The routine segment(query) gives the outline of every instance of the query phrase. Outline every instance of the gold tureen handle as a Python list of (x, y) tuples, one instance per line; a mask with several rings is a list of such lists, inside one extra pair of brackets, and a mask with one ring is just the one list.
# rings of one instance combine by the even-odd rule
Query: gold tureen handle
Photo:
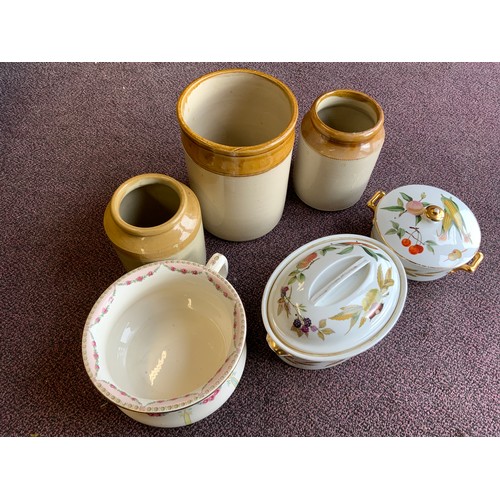
[(367, 203), (367, 205), (374, 213), (376, 207), (378, 203), (386, 194), (383, 190), (378, 190)]
[(291, 355), (282, 349), (274, 342), (270, 336), (271, 335), (266, 335), (266, 340), (269, 346), (277, 355), (281, 357), (286, 357)]
[(471, 273), (475, 272), (483, 260), (484, 258), (484, 254), (478, 250), (469, 263), (461, 265), (451, 271), (454, 272), (460, 270), (462, 270)]

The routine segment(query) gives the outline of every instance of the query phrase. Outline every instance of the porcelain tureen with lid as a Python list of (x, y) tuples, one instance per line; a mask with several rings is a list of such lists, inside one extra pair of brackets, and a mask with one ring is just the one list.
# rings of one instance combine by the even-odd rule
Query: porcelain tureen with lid
[(303, 369), (319, 369), (331, 367), (373, 347), (391, 330), (402, 312), (407, 292), (407, 281), (404, 268), (392, 250), (370, 237), (348, 234), (323, 237), (306, 244), (295, 251), (282, 261), (269, 278), (263, 294), (261, 309), (269, 346), (286, 363)]
[(395, 189), (387, 194), (379, 190), (367, 203), (374, 213), (372, 237), (392, 248), (402, 261), (409, 279), (420, 281), (428, 281), (437, 279), (457, 270), (474, 272), (482, 261), (483, 255), (479, 250), (481, 235), (478, 223), (473, 213), (461, 200), (444, 190), (424, 185), (409, 185)]

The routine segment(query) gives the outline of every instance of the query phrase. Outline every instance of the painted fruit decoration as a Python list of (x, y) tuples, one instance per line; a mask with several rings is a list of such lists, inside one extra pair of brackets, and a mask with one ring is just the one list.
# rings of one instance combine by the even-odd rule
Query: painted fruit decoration
[(413, 225), (406, 227), (402, 226), (399, 222), (391, 221), (392, 227), (384, 234), (389, 235), (398, 235), (401, 245), (406, 248), (410, 255), (416, 255), (420, 254), (426, 250), (434, 254), (436, 242), (430, 239), (424, 240), (418, 226), (422, 220), (422, 216), (430, 203), (423, 201), (426, 197), (425, 191), (420, 195), (420, 199), (416, 200), (404, 192), (400, 192), (401, 197), (397, 197), (397, 205), (382, 207), (383, 210), (398, 213), (398, 218), (407, 213), (416, 217)]
[(349, 320), (350, 324), (347, 335), (356, 324), (360, 329), (366, 322), (371, 320), (382, 311), (384, 304), (384, 299), (387, 295), (389, 288), (394, 285), (391, 267), (384, 274), (379, 263), (377, 270), (377, 278), (378, 288), (370, 289), (365, 295), (360, 304), (351, 304), (341, 307), (339, 313), (333, 316), (319, 320), (315, 325), (307, 315), (307, 307), (303, 304), (296, 302), (292, 299), (293, 285), (298, 282), (297, 291), (303, 287), (307, 275), (306, 271), (318, 260), (329, 252), (334, 252), (341, 256), (351, 253), (355, 247), (361, 248), (366, 254), (377, 262), (381, 259), (388, 260), (378, 251), (377, 247), (353, 241), (333, 245), (329, 245), (319, 250), (319, 254), (315, 251), (302, 259), (289, 274), (287, 284), (281, 287), (278, 303), (277, 315), (285, 312), (287, 317), (294, 317), (290, 329), (300, 337), (308, 337), (313, 333), (323, 340), (329, 335), (336, 333), (328, 324), (328, 320), (339, 321)]
[(459, 232), (462, 238), (465, 243), (472, 243), (471, 238), (459, 208), (457, 204), (453, 201), (451, 196), (447, 197), (441, 194), (441, 200), (445, 214), (443, 219), (440, 233), (438, 234), (438, 238), (443, 241), (447, 240), (450, 231), (453, 227)]

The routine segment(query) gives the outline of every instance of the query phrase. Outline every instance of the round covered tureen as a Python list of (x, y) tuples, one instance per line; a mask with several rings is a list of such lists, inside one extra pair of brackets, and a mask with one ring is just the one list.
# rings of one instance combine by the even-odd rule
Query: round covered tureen
[(406, 297), (407, 285), (405, 270), (393, 251), (377, 241), (365, 236), (347, 234), (324, 237), (304, 245), (291, 254), (278, 266), (269, 279), (263, 294), (261, 309), (269, 346), (284, 361), (293, 366), (308, 369), (320, 369), (333, 366), (373, 347), (391, 330), (401, 314)]
[(374, 214), (372, 236), (394, 250), (403, 263), (409, 279), (420, 281), (428, 281), (437, 279), (457, 270), (474, 272), (482, 261), (483, 255), (479, 250), (481, 235), (478, 223), (472, 212), (461, 200), (444, 190), (424, 185), (407, 185), (387, 193), (378, 190), (368, 203)]

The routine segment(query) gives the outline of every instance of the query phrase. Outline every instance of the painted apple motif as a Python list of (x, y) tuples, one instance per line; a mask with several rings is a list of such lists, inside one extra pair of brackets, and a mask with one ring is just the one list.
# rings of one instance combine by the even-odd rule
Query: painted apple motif
[(422, 202), (420, 201), (414, 200), (410, 200), (412, 201), (407, 202), (406, 207), (407, 212), (413, 215), (418, 216), (422, 215), (424, 213), (425, 209), (425, 208)]

